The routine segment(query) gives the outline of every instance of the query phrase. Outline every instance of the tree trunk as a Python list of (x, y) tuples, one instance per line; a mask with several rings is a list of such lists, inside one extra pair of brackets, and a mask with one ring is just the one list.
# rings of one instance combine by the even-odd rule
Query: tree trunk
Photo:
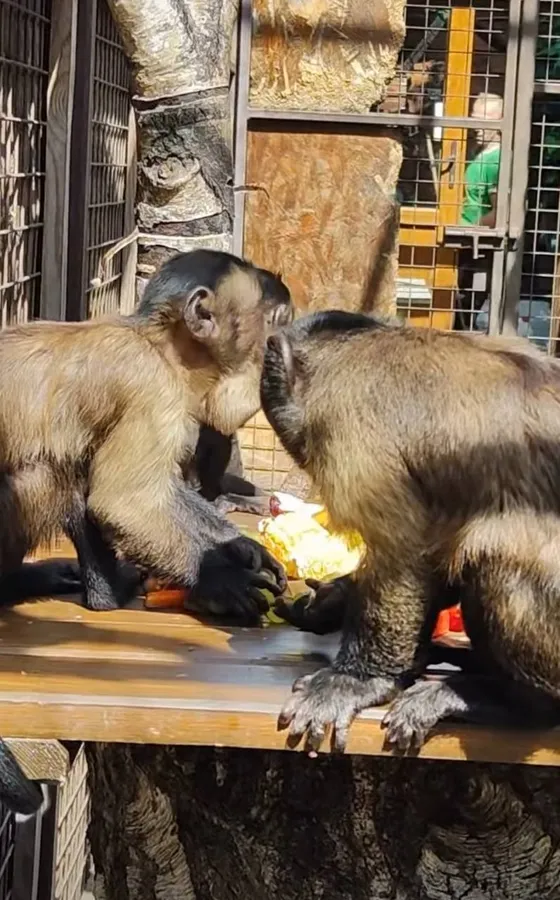
[(312, 761), (298, 753), (100, 746), (90, 749), (93, 795), (91, 840), (99, 872), (96, 896), (99, 900), (232, 900), (250, 897), (255, 900), (483, 900), (556, 900), (560, 895), (560, 783), (556, 771), (527, 766), (491, 766), (382, 758), (323, 757)]
[(136, 91), (135, 101), (138, 136), (138, 167), (137, 222), (139, 229), (139, 273), (141, 280), (147, 278), (172, 254), (199, 246), (230, 250), (233, 218), (231, 85), (233, 35), (237, 12), (237, 0), (198, 0), (189, 3), (175, 0), (108, 0), (133, 67)]

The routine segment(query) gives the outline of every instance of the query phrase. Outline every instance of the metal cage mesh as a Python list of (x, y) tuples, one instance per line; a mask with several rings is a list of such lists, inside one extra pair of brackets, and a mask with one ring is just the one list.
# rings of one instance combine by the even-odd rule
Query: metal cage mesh
[[(122, 252), (115, 255), (102, 266), (103, 257), (115, 243), (124, 238), (127, 178), (127, 156), (130, 108), (130, 69), (117, 29), (105, 0), (98, 0), (97, 6), (93, 82), (93, 117), (91, 133), (91, 168), (88, 209), (87, 284), (87, 307), (88, 317), (119, 311), (122, 273)], [(100, 284), (92, 285), (93, 279), (100, 279)]]
[(50, 0), (0, 0), (0, 326), (24, 322), (39, 314), (44, 203), (46, 117), (50, 30)]
[[(381, 100), (362, 110), (370, 125), (392, 126), (391, 135), (401, 143), (403, 158), (395, 195), (386, 199), (399, 208), (399, 250), (396, 286), (396, 313), (417, 327), (435, 327), (447, 330), (489, 330), (491, 298), (496, 288), (492, 246), (473, 245), (472, 230), (487, 234), (506, 224), (513, 131), (513, 108), (511, 102), (516, 76), (516, 59), (509, 42), (514, 3), (504, 0), (412, 0), (405, 5), (405, 34), (395, 74)], [(257, 484), (268, 489), (280, 487), (292, 466), (262, 415), (256, 416), (241, 432), (242, 457), (246, 472)], [(262, 94), (253, 87), (250, 94), (249, 120)], [(267, 111), (260, 108), (259, 117), (265, 120)], [(259, 19), (262, 5), (257, 3)], [(288, 115), (284, 127), (289, 130)]]
[(57, 825), (55, 855), (55, 872), (53, 900), (81, 900), (84, 875), (88, 859), (87, 833), (89, 821), (89, 796), (87, 776), (87, 761), (83, 744), (81, 745), (71, 767), (70, 773), (65, 783), (61, 785), (58, 792)]

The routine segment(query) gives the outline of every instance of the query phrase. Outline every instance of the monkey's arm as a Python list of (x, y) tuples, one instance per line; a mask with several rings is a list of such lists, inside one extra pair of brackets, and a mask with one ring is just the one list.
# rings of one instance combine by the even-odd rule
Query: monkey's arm
[(349, 728), (357, 713), (368, 707), (386, 703), (411, 684), (426, 664), (435, 615), (430, 612), (430, 579), (422, 554), (411, 553), (410, 562), (394, 560), (383, 572), (373, 573), (371, 562), (366, 564), (347, 594), (347, 608), (340, 650), (332, 667), (324, 669), (296, 681), (292, 694), (280, 713), (278, 727), (289, 728), (291, 741), (306, 736), (306, 748), (315, 752), (321, 744), (329, 725), (333, 725), (333, 749), (343, 751)]
[[(167, 435), (170, 441), (174, 438), (172, 423), (166, 422), (158, 429), (152, 421), (149, 426), (142, 420), (122, 422), (99, 451), (92, 467), (88, 512), (99, 526), (113, 535), (124, 556), (164, 578), (192, 589), (189, 601), (195, 609), (215, 614), (236, 616), (248, 624), (258, 624), (259, 614), (269, 607), (259, 588), (266, 588), (274, 594), (280, 594), (286, 583), (282, 568), (263, 547), (240, 534), (239, 530), (221, 516), (213, 506), (184, 482), (178, 460), (182, 458), (183, 437), (177, 448), (162, 446), (157, 435)], [(143, 435), (144, 444), (133, 456), (126, 452), (131, 436)], [(123, 458), (128, 460), (126, 468), (119, 464)]]

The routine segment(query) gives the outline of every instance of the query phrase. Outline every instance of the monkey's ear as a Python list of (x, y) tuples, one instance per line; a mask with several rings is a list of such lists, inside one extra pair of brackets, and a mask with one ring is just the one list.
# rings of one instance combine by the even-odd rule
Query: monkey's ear
[(193, 337), (201, 341), (206, 341), (217, 336), (218, 332), (218, 325), (215, 317), (210, 308), (210, 305), (214, 297), (213, 292), (204, 286), (198, 286), (188, 293), (184, 311), (184, 320)]

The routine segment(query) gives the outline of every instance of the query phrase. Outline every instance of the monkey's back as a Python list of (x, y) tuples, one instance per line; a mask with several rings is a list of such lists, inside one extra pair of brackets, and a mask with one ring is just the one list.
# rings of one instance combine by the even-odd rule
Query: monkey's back
[[(362, 524), (369, 494), (373, 508), (379, 506), (372, 493), (388, 491), (398, 497), (409, 492), (438, 518), (469, 519), (477, 510), (496, 511), (527, 506), (560, 514), (560, 366), (520, 340), (510, 341), (410, 329), (372, 330), (350, 333), (328, 341), (328, 365), (339, 374), (339, 389), (333, 392), (331, 380), (324, 377), (325, 356), (310, 353), (312, 374), (305, 395), (306, 415), (315, 436), (315, 453), (309, 464), (325, 501), (343, 510), (342, 517), (347, 523), (355, 504)], [(337, 470), (327, 460), (340, 459), (345, 463)]]
[(16, 468), (42, 458), (66, 463), (78, 460), (91, 451), (132, 402), (140, 402), (143, 385), (151, 383), (155, 373), (163, 368), (159, 355), (149, 349), (125, 317), (74, 324), (38, 322), (0, 332), (0, 466)]

